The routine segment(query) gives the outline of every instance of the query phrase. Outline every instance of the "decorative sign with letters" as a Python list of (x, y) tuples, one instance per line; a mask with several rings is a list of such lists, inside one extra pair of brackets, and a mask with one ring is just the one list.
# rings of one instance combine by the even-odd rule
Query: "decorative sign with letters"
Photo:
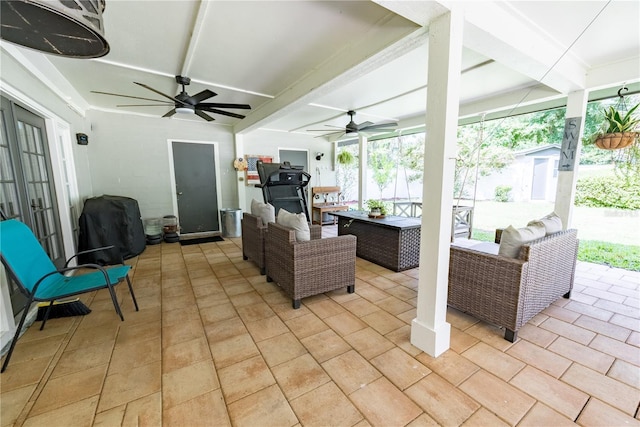
[(558, 171), (573, 171), (575, 163), (581, 125), (582, 117), (574, 117), (565, 119), (565, 124), (561, 149), (560, 154), (560, 160), (558, 166)]

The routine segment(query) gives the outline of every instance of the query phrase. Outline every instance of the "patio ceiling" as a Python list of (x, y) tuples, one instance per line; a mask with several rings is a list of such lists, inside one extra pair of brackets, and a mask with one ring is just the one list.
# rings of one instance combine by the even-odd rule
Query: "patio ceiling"
[(24, 55), (56, 69), (48, 76), (79, 110), (93, 109), (159, 116), (169, 111), (167, 107), (117, 107), (134, 100), (92, 93), (100, 91), (155, 98), (155, 94), (133, 83), (141, 82), (170, 95), (180, 92), (173, 76), (179, 74), (191, 77), (190, 95), (208, 88), (219, 94), (209, 102), (249, 103), (252, 109), (243, 120), (217, 115), (211, 125), (232, 127), (235, 132), (248, 132), (259, 128), (316, 135), (306, 130), (347, 124), (347, 110), (357, 111), (356, 122), (394, 119), (407, 123), (424, 122), (426, 96), (429, 22), (452, 7), (465, 7), (463, 67), (460, 107), (460, 117), (478, 116), (485, 112), (506, 111), (517, 105), (528, 105), (557, 100), (573, 90), (610, 88), (613, 95), (621, 84), (640, 81), (640, 3), (636, 1), (525, 1), (501, 2), (359, 1), (107, 1), (104, 17), (105, 32), (112, 51), (106, 56), (92, 61), (41, 55), (21, 48)]

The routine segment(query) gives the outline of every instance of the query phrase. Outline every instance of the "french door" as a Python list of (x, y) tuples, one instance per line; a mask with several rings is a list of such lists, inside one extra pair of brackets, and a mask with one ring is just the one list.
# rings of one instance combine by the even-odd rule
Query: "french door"
[[(61, 267), (64, 263), (64, 255), (61, 231), (57, 206), (44, 119), (1, 96), (0, 133), (0, 209), (5, 217), (18, 219), (30, 227), (56, 266)], [(22, 296), (15, 288), (15, 284), (11, 284), (9, 289), (14, 310), (18, 309), (23, 305), (18, 301)]]

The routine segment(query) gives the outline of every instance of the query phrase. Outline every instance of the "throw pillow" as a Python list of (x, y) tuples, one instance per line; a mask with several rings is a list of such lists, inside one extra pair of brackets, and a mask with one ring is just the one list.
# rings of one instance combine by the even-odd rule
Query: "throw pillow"
[(518, 257), (522, 245), (545, 236), (545, 228), (541, 225), (533, 225), (518, 229), (516, 229), (511, 225), (503, 230), (498, 251), (498, 255), (514, 258)]
[(262, 203), (255, 199), (252, 199), (251, 206), (251, 214), (257, 216), (258, 216), (262, 219), (263, 225), (267, 225), (268, 222), (275, 222), (275, 210), (274, 206), (268, 203)]
[(534, 225), (538, 225), (542, 224), (545, 229), (545, 235), (550, 235), (562, 231), (562, 221), (560, 217), (554, 212), (553, 212), (540, 219), (531, 221), (526, 226)]
[(277, 218), (277, 223), (283, 226), (291, 228), (295, 230), (296, 241), (310, 241), (310, 229), (306, 217), (304, 213), (295, 214), (289, 212), (284, 209), (280, 208)]

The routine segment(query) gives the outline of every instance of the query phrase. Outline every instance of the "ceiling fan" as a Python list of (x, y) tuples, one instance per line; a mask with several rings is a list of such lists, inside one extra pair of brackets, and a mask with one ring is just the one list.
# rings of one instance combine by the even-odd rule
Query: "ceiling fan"
[(175, 113), (190, 114), (195, 114), (208, 121), (216, 120), (205, 112), (213, 113), (241, 119), (245, 117), (244, 115), (226, 111), (220, 110), (221, 108), (242, 109), (252, 109), (248, 104), (219, 103), (201, 102), (218, 95), (210, 90), (206, 89), (194, 95), (189, 95), (186, 91), (185, 86), (189, 85), (191, 81), (190, 77), (180, 76), (175, 77), (176, 82), (182, 86), (181, 92), (175, 96), (168, 95), (142, 83), (133, 82), (172, 101), (169, 101), (98, 91), (90, 91), (94, 93), (158, 102), (155, 104), (133, 104), (117, 105), (117, 107), (161, 106), (169, 106), (173, 104), (174, 108), (161, 117), (172, 117)]
[[(326, 125), (324, 126), (338, 128), (339, 130), (320, 135), (319, 137), (326, 137), (331, 136), (340, 137), (344, 135), (349, 136), (354, 136), (361, 132), (363, 133), (380, 132), (392, 131), (397, 125), (395, 122), (387, 122), (373, 123), (368, 121), (358, 124), (354, 123), (353, 117), (356, 113), (352, 109), (347, 112), (350, 118), (349, 123), (343, 128), (331, 125)], [(307, 131), (320, 132), (327, 132), (327, 129), (310, 129)]]

